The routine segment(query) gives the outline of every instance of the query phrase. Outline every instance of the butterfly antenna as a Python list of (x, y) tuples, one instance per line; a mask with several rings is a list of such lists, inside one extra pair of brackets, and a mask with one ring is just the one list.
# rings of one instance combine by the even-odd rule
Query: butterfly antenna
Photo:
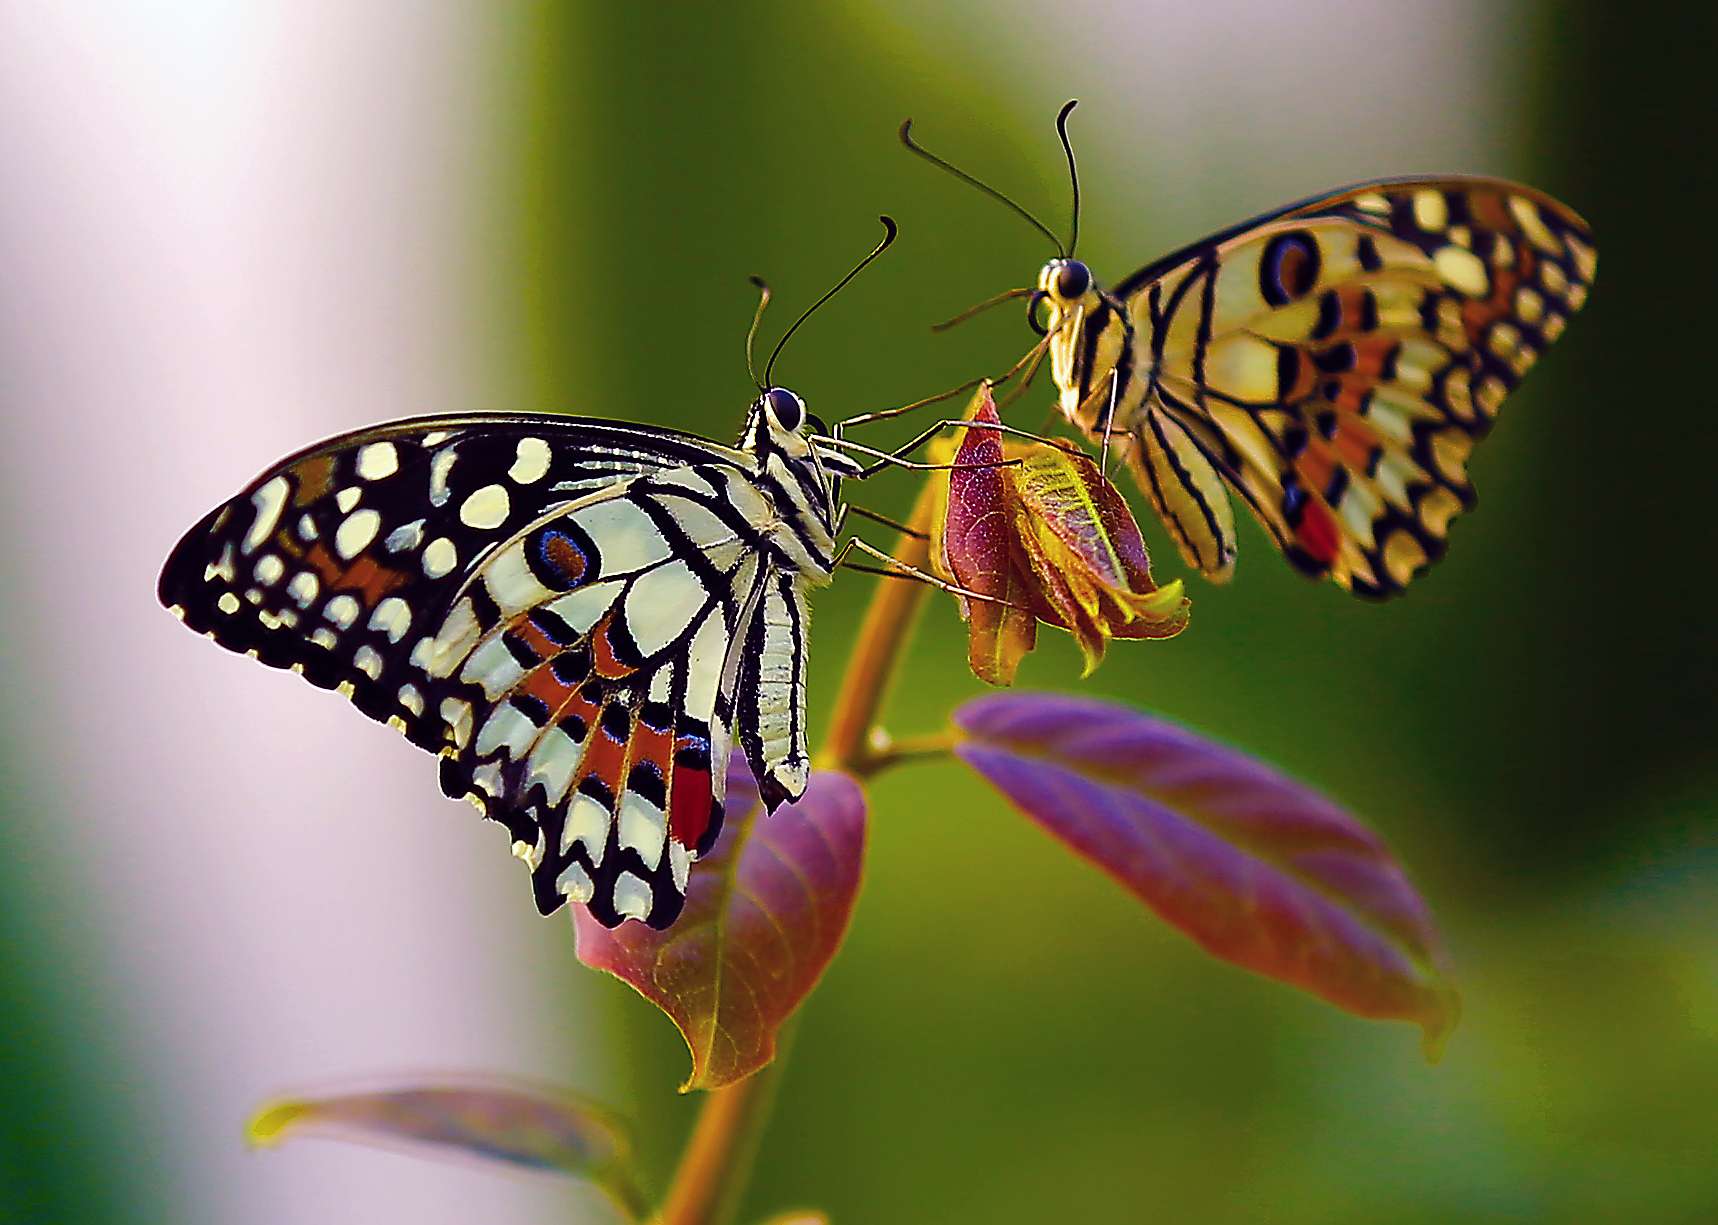
[(1071, 259), (1077, 250), (1080, 222), (1080, 191), (1076, 163), (1067, 129), (1068, 117), (1078, 104), (1078, 99), (1071, 99), (1063, 105), (1056, 118), (1056, 126), (1066, 156), (1072, 189), (1072, 222), (1070, 238), (1067, 245), (1066, 256)]
[(911, 118), (903, 122), (899, 131), (899, 137), (908, 150), (955, 177), (1005, 205), (1048, 238), (1060, 256), (1066, 257), (1067, 252), (1061, 241), (1046, 225), (1016, 202), (995, 188), (932, 153), (913, 140), (910, 133)]
[(745, 339), (745, 353), (748, 375), (760, 392), (766, 390), (765, 384), (756, 377), (753, 355), (755, 337), (759, 327), (763, 313), (771, 298), (771, 290), (765, 281), (760, 277), (753, 275), (747, 279), (760, 291), (759, 301)]
[(802, 313), (778, 341), (767, 362), (764, 378), (764, 385), (770, 385), (771, 375), (775, 361), (788, 341), (805, 321), (884, 252), (895, 240), (898, 234), (898, 226), (890, 216), (882, 215), (879, 219), (886, 230), (882, 240), (838, 282)]

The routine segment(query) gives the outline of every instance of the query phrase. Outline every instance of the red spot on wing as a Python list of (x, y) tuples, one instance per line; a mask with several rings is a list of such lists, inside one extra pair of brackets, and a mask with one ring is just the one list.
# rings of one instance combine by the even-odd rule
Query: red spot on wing
[[(669, 833), (682, 846), (697, 848), (708, 830), (713, 816), (713, 799), (709, 769), (692, 767), (676, 762), (674, 767), (669, 798)], [(684, 738), (677, 742), (677, 748), (691, 747), (693, 742)]]
[(1326, 568), (1332, 566), (1337, 556), (1340, 538), (1334, 514), (1320, 501), (1310, 499), (1304, 507), (1302, 516), (1296, 532), (1297, 543), (1315, 562)]

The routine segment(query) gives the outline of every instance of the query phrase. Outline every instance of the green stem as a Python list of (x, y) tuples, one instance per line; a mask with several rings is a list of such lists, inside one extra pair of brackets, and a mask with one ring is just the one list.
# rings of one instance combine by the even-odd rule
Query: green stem
[[(779, 1036), (777, 1054), (771, 1064), (741, 1082), (707, 1093), (655, 1225), (724, 1225), (732, 1219), (748, 1181), (788, 1051), (792, 1021)], [(817, 758), (817, 767), (865, 777), (897, 761), (932, 751), (927, 741), (875, 748), (871, 733), (928, 588), (913, 582), (879, 582), (847, 666), (829, 729)], [(935, 505), (934, 485), (927, 481), (908, 524), (921, 533), (930, 527)], [(929, 554), (926, 539), (902, 535), (894, 554), (910, 565), (923, 567)]]

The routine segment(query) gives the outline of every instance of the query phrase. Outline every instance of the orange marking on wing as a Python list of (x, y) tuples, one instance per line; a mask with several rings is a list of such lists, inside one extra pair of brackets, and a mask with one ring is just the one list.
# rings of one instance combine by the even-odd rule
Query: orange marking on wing
[(367, 606), (372, 606), (390, 592), (404, 585), (409, 577), (401, 572), (381, 565), (372, 556), (363, 556), (349, 566), (344, 565), (328, 551), (324, 542), (317, 540), (304, 555), (304, 562), (316, 570), (323, 584), (331, 590), (359, 592)]
[(1357, 473), (1363, 473), (1377, 442), (1377, 435), (1359, 418), (1343, 413), (1339, 418), (1339, 425), (1332, 442), (1337, 456), (1351, 469)]
[(599, 676), (609, 679), (618, 679), (630, 675), (635, 669), (615, 658), (609, 636), (613, 615), (612, 611), (603, 617), (592, 630), (591, 641), (593, 668)]
[(1287, 351), (1293, 354), (1294, 368), (1292, 377), (1285, 381), (1281, 378), (1283, 366), (1279, 364), (1278, 399), (1285, 402), (1292, 402), (1306, 398), (1318, 384), (1321, 374), (1308, 353), (1296, 347), (1291, 347)]
[(1355, 364), (1349, 375), (1366, 380), (1375, 380), (1383, 373), (1399, 344), (1393, 339), (1386, 336), (1350, 341), (1355, 353)]
[(1365, 326), (1365, 305), (1369, 291), (1363, 286), (1343, 286), (1336, 290), (1340, 311), (1340, 317), (1333, 335), (1338, 337), (1352, 334), (1363, 334), (1368, 330)]
[(576, 688), (562, 683), (547, 663), (530, 670), (519, 688), (520, 692), (542, 701), (557, 719), (569, 713), (579, 715), (588, 724), (595, 718), (596, 706), (578, 695)]
[(1309, 440), (1308, 444), (1294, 463), (1295, 470), (1304, 488), (1311, 492), (1325, 490), (1335, 469), (1335, 459), (1328, 447), (1318, 440)]
[(409, 580), (406, 574), (380, 564), (373, 557), (366, 555), (358, 559), (335, 585), (339, 587), (358, 591), (367, 607), (373, 606), (389, 593), (404, 585)]
[(1370, 388), (1370, 384), (1363, 380), (1338, 379), (1338, 393), (1332, 403), (1340, 412), (1358, 417), (1363, 405), (1366, 394)]
[(300, 508), (321, 499), (331, 487), (335, 463), (334, 455), (320, 455), (302, 461), (291, 469), (295, 484), (294, 504)]
[[(589, 738), (589, 745), (579, 771), (579, 778), (594, 776), (603, 782), (617, 797), (624, 781), (627, 759), (628, 741), (615, 741), (599, 726), (594, 726)], [(591, 722), (595, 724), (599, 716), (593, 715)]]
[(1483, 343), (1484, 337), (1491, 324), (1500, 319), (1511, 318), (1515, 315), (1514, 294), (1523, 277), (1530, 275), (1536, 265), (1531, 248), (1524, 245), (1519, 250), (1519, 266), (1510, 268), (1492, 268), (1491, 273), (1493, 291), (1489, 298), (1482, 300), (1469, 300), (1462, 304), (1462, 317), (1464, 328), (1471, 342), (1477, 346)]
[(1468, 213), (1473, 222), (1487, 229), (1507, 233), (1516, 232), (1519, 228), (1510, 213), (1502, 195), (1492, 190), (1477, 189), (1468, 192)]
[(641, 719), (634, 722), (631, 740), (633, 761), (654, 761), (658, 766), (665, 780), (670, 777), (673, 742), (670, 733), (649, 728)]

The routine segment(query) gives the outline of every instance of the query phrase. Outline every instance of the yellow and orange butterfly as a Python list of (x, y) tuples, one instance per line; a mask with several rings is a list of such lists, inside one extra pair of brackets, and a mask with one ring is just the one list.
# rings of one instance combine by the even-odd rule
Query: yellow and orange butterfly
[(1229, 488), (1237, 492), (1289, 560), (1304, 572), (1370, 598), (1395, 595), (1444, 552), (1449, 521), (1476, 500), (1465, 469), (1474, 443), (1488, 431), (1503, 400), (1586, 300), (1597, 262), (1589, 226), (1567, 206), (1532, 188), (1488, 177), (1430, 176), (1377, 180), (1325, 192), (1238, 224), (1153, 262), (1108, 289), (1076, 257), (1080, 193), (1066, 126), (1070, 101), (1056, 119), (1074, 186), (1074, 224), (1067, 244), (1012, 200), (914, 143), (907, 121), (900, 136), (911, 150), (1011, 207), (1051, 239), (1059, 254), (1042, 267), (1035, 288), (1006, 291), (981, 306), (1021, 296), (1049, 354), (1061, 413), (1090, 438), (1121, 454), (1191, 566), (1219, 583), (1231, 575), (1237, 547)]

